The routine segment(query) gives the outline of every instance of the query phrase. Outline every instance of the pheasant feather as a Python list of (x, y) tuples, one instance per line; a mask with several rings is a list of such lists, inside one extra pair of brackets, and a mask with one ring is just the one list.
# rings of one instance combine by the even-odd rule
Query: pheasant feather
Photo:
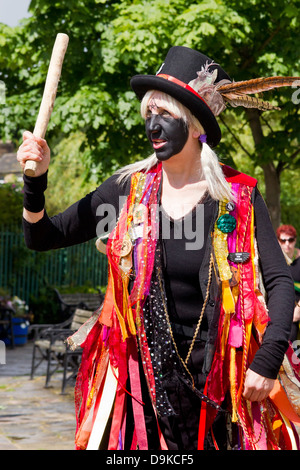
[(197, 77), (188, 84), (203, 98), (210, 108), (215, 116), (219, 115), (226, 107), (226, 103), (234, 107), (241, 106), (247, 108), (255, 108), (263, 111), (275, 109), (281, 109), (268, 102), (256, 97), (250, 97), (251, 94), (257, 94), (277, 88), (287, 86), (298, 86), (300, 77), (284, 77), (280, 76), (270, 77), (265, 77), (235, 82), (230, 82), (226, 78), (215, 84), (217, 76), (217, 69), (210, 72), (209, 67), (216, 64), (213, 62), (209, 63), (207, 62), (197, 74)]
[(270, 77), (253, 79), (244, 81), (234, 82), (227, 84), (218, 87), (218, 91), (225, 97), (229, 93), (236, 92), (246, 94), (252, 94), (264, 92), (272, 89), (287, 86), (291, 86), (295, 85), (296, 81), (300, 80), (300, 77), (281, 77), (278, 76), (274, 77)]
[(236, 93), (231, 93), (223, 96), (225, 102), (229, 103), (232, 107), (242, 106), (246, 108), (255, 108), (263, 111), (275, 109), (280, 110), (280, 108), (272, 105), (271, 103), (262, 100), (258, 98), (249, 96), (247, 95)]

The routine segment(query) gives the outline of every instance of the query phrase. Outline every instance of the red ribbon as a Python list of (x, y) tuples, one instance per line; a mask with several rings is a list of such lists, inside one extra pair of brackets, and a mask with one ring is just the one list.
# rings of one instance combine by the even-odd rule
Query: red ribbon
[(138, 357), (137, 348), (135, 338), (132, 337), (128, 340), (129, 344), (129, 358), (128, 362), (131, 390), (134, 398), (132, 401), (132, 405), (134, 418), (135, 428), (135, 433), (139, 450), (147, 450), (148, 448), (147, 436), (144, 413), (141, 388), (140, 383), (140, 379)]
[(119, 440), (119, 435), (125, 415), (126, 393), (126, 384), (128, 375), (127, 368), (127, 343), (120, 340), (119, 347), (118, 369), (119, 373), (117, 378), (112, 368), (112, 370), (118, 382), (118, 386), (115, 401), (112, 421), (110, 435), (109, 439), (108, 450), (118, 450)]
[(210, 109), (210, 108), (204, 99), (191, 87), (187, 84), (172, 76), (165, 74), (158, 74), (157, 76), (161, 78), (163, 78), (176, 84), (189, 91), (199, 98), (206, 106)]

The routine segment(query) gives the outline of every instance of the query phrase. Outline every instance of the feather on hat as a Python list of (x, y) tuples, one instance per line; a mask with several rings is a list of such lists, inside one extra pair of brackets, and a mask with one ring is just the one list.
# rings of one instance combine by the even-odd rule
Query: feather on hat
[(207, 136), (207, 143), (212, 147), (216, 146), (221, 138), (221, 131), (216, 118), (228, 105), (235, 106), (242, 106), (246, 108), (255, 108), (263, 110), (279, 109), (270, 103), (252, 95), (283, 86), (293, 86), (300, 77), (276, 77), (260, 78), (244, 81), (234, 82), (222, 68), (209, 57), (195, 50), (182, 46), (175, 46), (170, 48), (162, 65), (156, 75), (137, 75), (131, 78), (131, 86), (140, 100), (148, 90), (159, 90), (172, 96), (188, 108), (199, 121), (203, 127)]
[(248, 96), (252, 94), (258, 94), (273, 89), (286, 86), (293, 86), (300, 77), (285, 77), (279, 76), (253, 79), (237, 82), (224, 79), (215, 84), (215, 80), (217, 76), (217, 68), (210, 72), (209, 67), (215, 62), (208, 63), (197, 73), (198, 77), (188, 83), (207, 103), (216, 117), (225, 109), (227, 104), (229, 104), (234, 107), (241, 106), (247, 108), (254, 108), (265, 111), (275, 109), (280, 110), (280, 108), (275, 106), (268, 102), (256, 97)]

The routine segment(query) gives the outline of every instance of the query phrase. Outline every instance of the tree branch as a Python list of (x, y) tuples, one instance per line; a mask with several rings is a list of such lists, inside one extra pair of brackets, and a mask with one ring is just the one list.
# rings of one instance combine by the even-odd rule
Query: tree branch
[(300, 148), (298, 148), (290, 157), (290, 159), (294, 160), (296, 156), (300, 153)]
[(262, 113), (261, 118), (265, 124), (270, 130), (273, 135), (274, 133), (274, 131), (269, 123), (263, 116), (263, 115)]
[(279, 177), (283, 170), (287, 168), (288, 167), (288, 163), (281, 160), (277, 165), (276, 170), (276, 172), (278, 176)]
[[(258, 48), (256, 52), (258, 56), (264, 49), (273, 39), (280, 30), (281, 28), (279, 25), (272, 33), (263, 43), (260, 48)], [(241, 67), (242, 70), (244, 70), (248, 68), (254, 60), (254, 54), (249, 58), (247, 59)]]
[(224, 120), (220, 115), (219, 118), (224, 125), (228, 131), (233, 137), (234, 139), (244, 152), (251, 158), (252, 158), (252, 156), (243, 145), (228, 126)]
[[(285, 169), (289, 168), (290, 164), (290, 162), (280, 160), (276, 168), (276, 171), (277, 173), (279, 177), (280, 175)], [(290, 160), (294, 160), (299, 153), (300, 153), (300, 149), (297, 149), (289, 158)]]

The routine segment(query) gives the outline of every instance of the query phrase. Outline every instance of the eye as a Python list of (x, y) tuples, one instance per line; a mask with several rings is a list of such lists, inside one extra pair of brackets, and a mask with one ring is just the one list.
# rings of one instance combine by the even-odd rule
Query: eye
[(146, 110), (145, 118), (148, 119), (146, 118), (150, 118), (154, 115), (152, 114), (157, 114), (152, 111), (154, 111), (154, 107), (152, 106), (148, 106)]
[(161, 109), (160, 115), (167, 117), (171, 117), (172, 116), (171, 113), (164, 109), (162, 111)]

